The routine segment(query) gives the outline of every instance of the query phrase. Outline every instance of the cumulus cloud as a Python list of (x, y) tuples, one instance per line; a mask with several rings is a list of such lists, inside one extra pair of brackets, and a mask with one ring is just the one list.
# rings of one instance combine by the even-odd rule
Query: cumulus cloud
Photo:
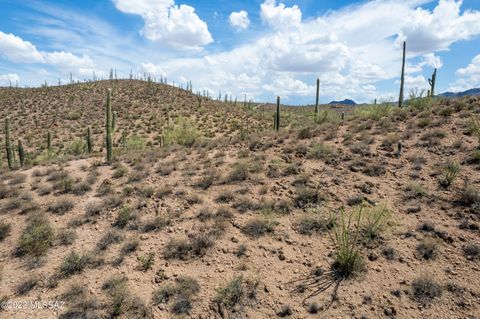
[(470, 64), (464, 68), (461, 68), (456, 71), (456, 75), (458, 78), (454, 83), (450, 85), (449, 90), (454, 91), (463, 91), (475, 87), (480, 87), (480, 54), (473, 58)]
[(282, 2), (277, 5), (276, 0), (267, 0), (261, 4), (261, 10), (260, 15), (262, 20), (265, 24), (274, 28), (281, 29), (285, 29), (301, 25), (302, 15), (301, 11), (297, 5), (291, 7), (287, 7)]
[(90, 69), (94, 68), (94, 64), (92, 60), (89, 56), (84, 55), (80, 57), (73, 54), (69, 52), (60, 51), (60, 52), (54, 51), (56, 52), (47, 52), (43, 53), (44, 58), (45, 62), (51, 65), (56, 66), (62, 69), (71, 70), (86, 69)]
[(0, 75), (0, 86), (15, 85), (19, 82), (20, 78), (18, 75), (19, 74), (3, 74), (5, 75)]
[(401, 42), (407, 40), (408, 52), (422, 53), (426, 53), (434, 51), (447, 50), (452, 43), (461, 40), (468, 40), (480, 33), (480, 12), (476, 11), (465, 11), (462, 15), (460, 11), (462, 0), (440, 0), (438, 4), (432, 12), (428, 10), (419, 8), (409, 13), (401, 27), (397, 41)]
[(141, 72), (149, 74), (153, 76), (159, 76), (164, 77), (167, 75), (166, 74), (162, 67), (158, 65), (156, 65), (152, 63), (141, 63)]
[(29, 42), (23, 40), (19, 37), (12, 34), (7, 34), (0, 31), (0, 55), (2, 55), (8, 59), (14, 62), (25, 63), (39, 63), (43, 62), (43, 58), (41, 54), (37, 51), (36, 47)]
[(229, 22), (231, 26), (238, 30), (244, 30), (248, 28), (250, 24), (250, 22), (247, 11), (242, 10), (238, 12), (232, 12), (229, 17)]
[(205, 22), (198, 17), (193, 7), (186, 5), (177, 6), (173, 0), (113, 0), (117, 9), (125, 13), (140, 15), (143, 19), (145, 24), (140, 32), (146, 38), (152, 41), (156, 41), (178, 49), (190, 49), (197, 50), (214, 41)]

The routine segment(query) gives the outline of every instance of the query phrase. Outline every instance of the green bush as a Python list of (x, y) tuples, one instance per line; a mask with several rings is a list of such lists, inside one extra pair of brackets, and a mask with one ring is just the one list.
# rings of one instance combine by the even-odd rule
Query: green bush
[(65, 151), (67, 154), (77, 156), (81, 155), (85, 153), (87, 149), (87, 145), (86, 144), (83, 140), (79, 139), (67, 145)]
[(27, 227), (23, 232), (20, 238), (19, 246), (17, 251), (19, 255), (29, 255), (37, 257), (45, 254), (49, 248), (53, 245), (55, 237), (53, 229), (48, 220), (46, 216), (41, 214), (37, 214), (30, 217), (27, 222)]
[(175, 123), (167, 127), (164, 132), (165, 142), (166, 145), (178, 144), (180, 145), (189, 147), (192, 146), (201, 135), (200, 131), (196, 128), (192, 122), (180, 117), (175, 122)]

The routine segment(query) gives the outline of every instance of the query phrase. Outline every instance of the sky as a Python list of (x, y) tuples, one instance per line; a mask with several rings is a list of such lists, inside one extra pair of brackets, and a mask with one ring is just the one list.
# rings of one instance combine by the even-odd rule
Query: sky
[(130, 73), (140, 76), (148, 74), (153, 78), (166, 77), (169, 83), (192, 83), (194, 91), (208, 91), (211, 96), (230, 94), (242, 100), (275, 101), (276, 96), (281, 96), (282, 102), (295, 105), (315, 103), (316, 78), (320, 79), (320, 103), (349, 98), (361, 103), (374, 101), (395, 101), (398, 97), (403, 41), (407, 42), (407, 59), (405, 83), (407, 93), (429, 89), (428, 81), (434, 69), (438, 68), (436, 92), (461, 91), (480, 86), (480, 0), (282, 0), (81, 0), (0, 0), (0, 85), (39, 86), (45, 82), (49, 84), (68, 83), (70, 75), (76, 80), (108, 78), (110, 69), (115, 69), (118, 77), (128, 78)]

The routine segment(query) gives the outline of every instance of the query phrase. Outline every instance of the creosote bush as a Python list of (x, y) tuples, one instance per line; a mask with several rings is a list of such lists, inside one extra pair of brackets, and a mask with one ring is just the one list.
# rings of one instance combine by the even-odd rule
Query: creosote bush
[(20, 238), (19, 245), (17, 249), (17, 254), (21, 256), (26, 255), (37, 257), (44, 255), (53, 244), (55, 237), (53, 228), (44, 214), (36, 214), (31, 216), (27, 220), (27, 225)]
[(257, 287), (259, 283), (257, 280), (246, 279), (241, 275), (235, 277), (230, 281), (223, 287), (218, 288), (216, 291), (216, 295), (214, 298), (215, 303), (223, 305), (227, 310), (231, 311), (238, 306), (242, 306), (250, 300), (255, 299)]

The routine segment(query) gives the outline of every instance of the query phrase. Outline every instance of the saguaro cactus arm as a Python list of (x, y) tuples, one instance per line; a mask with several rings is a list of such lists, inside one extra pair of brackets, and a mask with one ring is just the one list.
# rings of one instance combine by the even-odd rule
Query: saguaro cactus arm
[(398, 104), (400, 108), (402, 107), (404, 96), (404, 87), (405, 69), (406, 51), (406, 43), (404, 40), (403, 45), (403, 51), (402, 68), (401, 73), (400, 88), (399, 99)]

